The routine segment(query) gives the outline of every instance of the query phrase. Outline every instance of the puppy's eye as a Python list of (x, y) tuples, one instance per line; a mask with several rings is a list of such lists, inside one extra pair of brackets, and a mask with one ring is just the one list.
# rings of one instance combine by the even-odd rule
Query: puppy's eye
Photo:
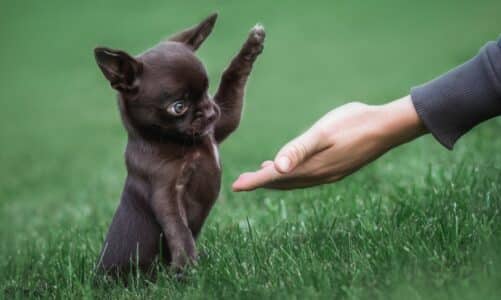
[(183, 114), (187, 111), (189, 107), (185, 100), (178, 100), (171, 104), (167, 107), (167, 111), (171, 114), (175, 116), (179, 116)]

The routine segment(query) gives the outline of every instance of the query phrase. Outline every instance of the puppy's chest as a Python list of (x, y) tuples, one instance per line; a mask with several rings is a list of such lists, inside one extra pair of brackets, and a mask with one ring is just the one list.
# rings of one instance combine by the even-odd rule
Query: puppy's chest
[(221, 167), (218, 149), (216, 145), (212, 143), (198, 150), (196, 150), (187, 157), (184, 164), (181, 177), (184, 177), (184, 180), (178, 180), (183, 186), (184, 193), (188, 201), (206, 203), (213, 202), (219, 193), (221, 177)]

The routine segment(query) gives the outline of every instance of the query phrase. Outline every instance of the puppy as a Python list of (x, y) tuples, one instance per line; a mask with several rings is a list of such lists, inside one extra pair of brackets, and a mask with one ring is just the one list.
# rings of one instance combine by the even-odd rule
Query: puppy
[(127, 175), (120, 202), (109, 228), (99, 259), (98, 268), (107, 273), (124, 274), (133, 266), (139, 267), (142, 271), (149, 272), (155, 260), (160, 260), (169, 264), (176, 270), (180, 270), (197, 259), (195, 241), (219, 193), (221, 177), (221, 164), (217, 147), (238, 127), (241, 116), (245, 86), (254, 62), (263, 49), (265, 34), (263, 27), (258, 24), (253, 28), (240, 50), (223, 73), (218, 90), (212, 98), (208, 93), (209, 80), (204, 65), (194, 54), (211, 32), (218, 14), (213, 14), (197, 25), (176, 34), (136, 57), (123, 51), (102, 47), (94, 48), (95, 58), (104, 76), (118, 93), (118, 104), (123, 124), (128, 136), (125, 157)]

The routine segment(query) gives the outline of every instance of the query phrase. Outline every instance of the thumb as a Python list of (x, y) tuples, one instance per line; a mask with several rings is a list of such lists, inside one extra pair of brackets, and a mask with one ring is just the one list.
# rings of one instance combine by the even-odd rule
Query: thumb
[(302, 162), (311, 155), (316, 152), (319, 141), (317, 136), (314, 130), (310, 129), (298, 137), (288, 143), (280, 150), (276, 156), (274, 161), (276, 170), (282, 173), (286, 173), (291, 171)]

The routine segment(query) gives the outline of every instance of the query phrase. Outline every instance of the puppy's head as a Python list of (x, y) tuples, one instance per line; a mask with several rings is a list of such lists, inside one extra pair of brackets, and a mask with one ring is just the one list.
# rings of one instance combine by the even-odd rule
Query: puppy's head
[(97, 47), (94, 51), (97, 64), (112, 87), (119, 92), (124, 108), (121, 113), (126, 113), (127, 117), (134, 129), (148, 136), (155, 135), (163, 137), (179, 139), (195, 139), (209, 132), (219, 116), (219, 109), (208, 95), (208, 77), (204, 66), (194, 53), (211, 33), (218, 14), (213, 14), (197, 25), (176, 34), (160, 44), (136, 57), (132, 56), (121, 50), (115, 50), (103, 47)]

